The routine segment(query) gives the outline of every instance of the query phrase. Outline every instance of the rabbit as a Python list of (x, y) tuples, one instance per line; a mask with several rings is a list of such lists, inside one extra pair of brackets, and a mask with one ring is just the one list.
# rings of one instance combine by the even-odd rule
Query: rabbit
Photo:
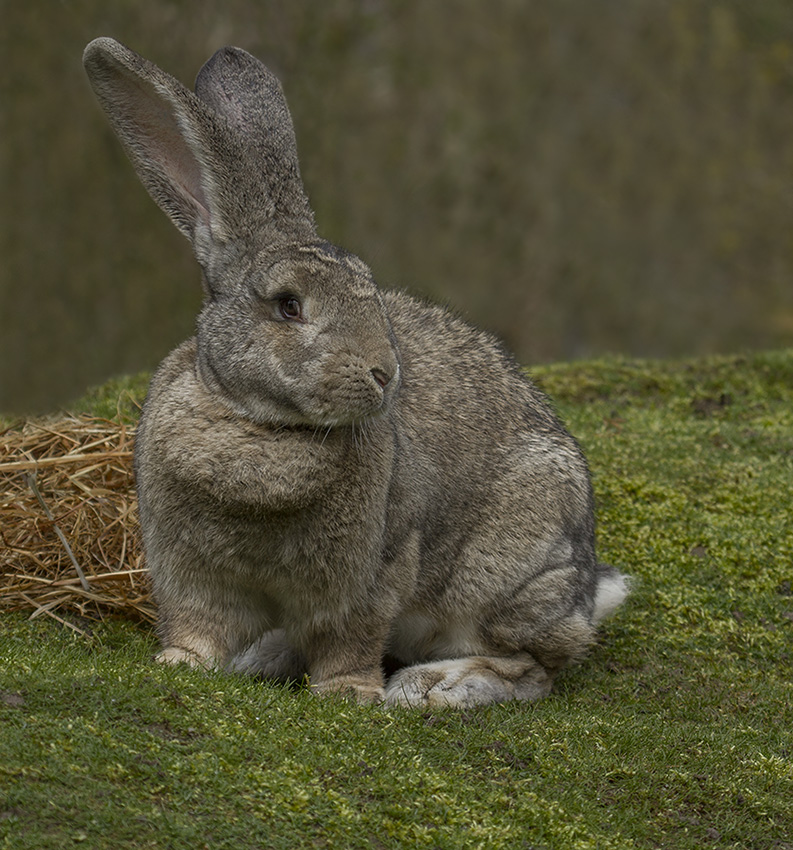
[(111, 38), (97, 38), (86, 47), (83, 60), (91, 85), (147, 191), (190, 242), (203, 273), (205, 297), (194, 335), (165, 358), (152, 378), (136, 435), (135, 469), (144, 551), (159, 612), (160, 661), (239, 671), (268, 679), (305, 680), (315, 693), (345, 696), (363, 704), (464, 707), (545, 697), (560, 669), (585, 655), (600, 622), (628, 595), (628, 578), (596, 560), (593, 497), (586, 459), (545, 398), (494, 338), (442, 308), (378, 286), (364, 261), (319, 237), (300, 174), (292, 121), (279, 81), (252, 55), (236, 47), (221, 48), (200, 70), (193, 91)]

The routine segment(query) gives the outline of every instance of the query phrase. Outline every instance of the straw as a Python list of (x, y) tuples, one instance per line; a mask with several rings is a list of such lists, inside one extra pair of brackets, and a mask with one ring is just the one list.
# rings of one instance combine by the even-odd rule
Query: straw
[(86, 416), (67, 416), (57, 420), (30, 420), (0, 433), (0, 610), (32, 610), (32, 616), (51, 616), (80, 633), (86, 631), (67, 619), (67, 614), (96, 620), (114, 614), (149, 623), (155, 621), (155, 609), (139, 543), (137, 507), (132, 471), (133, 430), (121, 422)]

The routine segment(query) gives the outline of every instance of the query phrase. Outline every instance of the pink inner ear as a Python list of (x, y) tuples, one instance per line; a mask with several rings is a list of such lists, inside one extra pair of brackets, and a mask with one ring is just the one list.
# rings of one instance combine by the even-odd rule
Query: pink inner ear
[(141, 137), (148, 159), (160, 168), (167, 181), (208, 226), (210, 219), (210, 208), (204, 187), (202, 175), (202, 166), (190, 143), (191, 129), (187, 121), (179, 122), (170, 104), (162, 103), (159, 99), (153, 100), (142, 86), (138, 122), (142, 132)]
[(211, 202), (211, 166), (204, 161), (203, 146), (207, 142), (201, 138), (200, 116), (192, 116), (187, 101), (193, 95), (174, 84), (173, 90), (165, 83), (140, 74), (113, 56), (104, 55), (105, 66), (102, 73), (95, 73), (93, 79), (99, 96), (144, 185), (157, 203), (188, 238), (193, 238), (196, 225), (200, 223), (218, 229), (220, 222)]
[(187, 151), (181, 153), (174, 151), (173, 162), (166, 161), (165, 166), (174, 187), (197, 212), (203, 222), (208, 225), (210, 224), (210, 211), (202, 181), (200, 168), (195, 158)]

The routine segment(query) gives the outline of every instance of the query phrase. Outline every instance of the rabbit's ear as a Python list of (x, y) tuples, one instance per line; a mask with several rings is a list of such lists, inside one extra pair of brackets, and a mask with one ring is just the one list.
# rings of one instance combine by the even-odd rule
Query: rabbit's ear
[(290, 221), (290, 228), (303, 222), (313, 228), (313, 214), (306, 197), (300, 175), (293, 125), (280, 82), (258, 59), (240, 48), (226, 47), (219, 50), (208, 60), (199, 73), (194, 87), (198, 97), (226, 120), (241, 143), (254, 169), (249, 174), (254, 174), (260, 183), (258, 197), (268, 206), (267, 215), (282, 227), (285, 219)]
[(218, 191), (220, 165), (213, 153), (213, 138), (218, 134), (211, 113), (192, 92), (154, 65), (110, 38), (97, 38), (86, 47), (83, 58), (87, 74), (98, 99), (126, 150), (144, 186), (181, 232), (196, 243), (199, 229), (209, 228), (213, 240), (224, 241), (231, 235), (222, 211), (222, 197)]
[(222, 243), (234, 240), (255, 244), (315, 237), (313, 216), (301, 183), (291, 119), (279, 83), (254, 57), (237, 48), (220, 49), (203, 67), (196, 82), (196, 94), (151, 63), (110, 38), (97, 38), (85, 48), (84, 65), (96, 94), (149, 193), (182, 232), (192, 240), (199, 262), (205, 260), (209, 242)]

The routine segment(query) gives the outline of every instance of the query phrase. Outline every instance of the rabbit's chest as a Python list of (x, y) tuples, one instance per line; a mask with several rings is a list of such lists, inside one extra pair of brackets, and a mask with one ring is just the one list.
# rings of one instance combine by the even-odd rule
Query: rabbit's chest
[(255, 431), (233, 422), (201, 420), (184, 416), (177, 422), (172, 419), (145, 423), (146, 428), (137, 448), (138, 477), (156, 489), (168, 489), (173, 500), (194, 502), (198, 509), (212, 505), (229, 513), (254, 516), (260, 510), (289, 513), (305, 509), (322, 500), (345, 477), (346, 451), (340, 441), (304, 432)]

